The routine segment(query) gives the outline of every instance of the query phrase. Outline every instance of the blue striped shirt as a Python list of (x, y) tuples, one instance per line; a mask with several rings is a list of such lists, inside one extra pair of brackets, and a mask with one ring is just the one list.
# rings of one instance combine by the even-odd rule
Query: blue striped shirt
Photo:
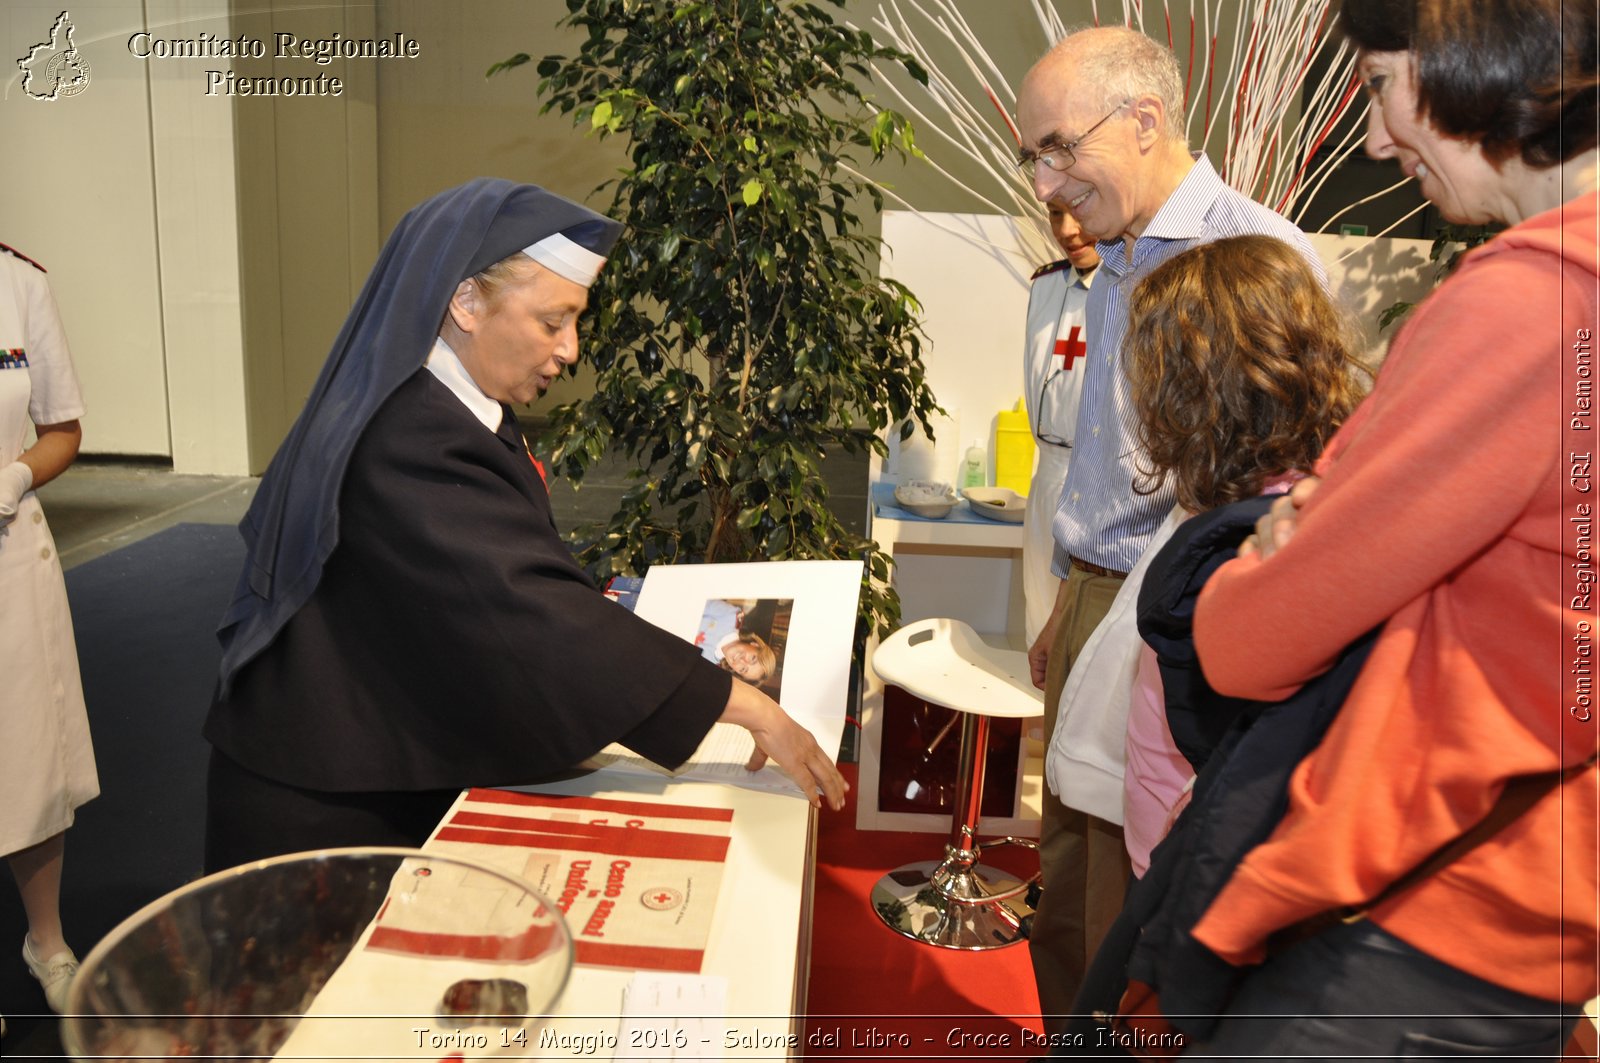
[(1065, 579), (1063, 552), (1108, 569), (1130, 572), (1175, 501), (1175, 489), (1169, 484), (1146, 496), (1133, 492), (1142, 453), (1128, 379), (1120, 357), (1126, 333), (1129, 296), (1139, 280), (1161, 263), (1191, 246), (1230, 236), (1256, 234), (1278, 237), (1300, 250), (1326, 285), (1326, 272), (1306, 236), (1291, 222), (1226, 185), (1202, 153), (1192, 168), (1134, 243), (1131, 262), (1123, 239), (1099, 242), (1102, 275), (1090, 290), (1086, 309), (1087, 367), (1073, 442), (1073, 457), (1051, 527), (1058, 547), (1055, 574)]

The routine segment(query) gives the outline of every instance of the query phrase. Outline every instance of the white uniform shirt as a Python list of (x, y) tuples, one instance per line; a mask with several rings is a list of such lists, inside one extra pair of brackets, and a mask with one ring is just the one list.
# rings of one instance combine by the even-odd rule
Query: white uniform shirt
[[(1030, 291), (1026, 329), (1024, 399), (1038, 454), (1025, 514), (1024, 581), (1026, 639), (1031, 644), (1047, 621), (1054, 604), (1058, 580), (1051, 571), (1056, 547), (1050, 528), (1070, 462), (1070, 445), (1075, 429), (1084, 372), (1086, 344), (1083, 328), (1088, 291), (1097, 271), (1083, 275), (1063, 260), (1035, 273)], [(1065, 557), (1058, 567), (1065, 569)]]
[(0, 468), (15, 461), (24, 449), (31, 424), (57, 424), (81, 418), (85, 410), (56, 306), (42, 270), (17, 256), (0, 250)]

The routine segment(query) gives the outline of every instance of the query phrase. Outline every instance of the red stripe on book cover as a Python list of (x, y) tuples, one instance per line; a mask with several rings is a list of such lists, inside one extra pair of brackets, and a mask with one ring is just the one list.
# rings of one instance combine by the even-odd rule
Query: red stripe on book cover
[(490, 961), (499, 960), (531, 961), (550, 951), (559, 937), (554, 925), (532, 926), (519, 935), (464, 935), (417, 931), (378, 925), (368, 939), (367, 947), (376, 950), (422, 956), (460, 958)]
[(567, 834), (538, 833), (525, 830), (507, 831), (470, 827), (446, 826), (437, 831), (436, 840), (521, 847), (534, 849), (591, 852), (621, 856), (668, 858), (708, 862), (724, 862), (730, 839), (695, 834), (619, 829), (614, 836), (599, 839)]
[(701, 971), (704, 950), (675, 948), (621, 945), (575, 940), (575, 962), (581, 965), (643, 970), (661, 970), (694, 973)]
[(463, 810), (452, 815), (447, 825), (452, 826), (489, 828), (595, 839), (602, 842), (611, 839), (636, 839), (642, 836), (661, 836), (666, 839), (716, 837), (722, 836), (645, 828), (587, 823), (568, 820), (549, 820), (531, 816), (505, 815)]
[(467, 795), (469, 801), (541, 807), (558, 807), (595, 810), (670, 818), (707, 820), (728, 822), (733, 818), (733, 809), (686, 806), (604, 798), (538, 794), (482, 788), (472, 788)]

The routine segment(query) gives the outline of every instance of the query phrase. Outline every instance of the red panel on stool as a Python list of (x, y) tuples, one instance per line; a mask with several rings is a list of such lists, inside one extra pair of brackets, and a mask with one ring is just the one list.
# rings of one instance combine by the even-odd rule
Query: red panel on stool
[[(957, 711), (929, 704), (896, 686), (887, 685), (883, 695), (883, 723), (877, 808), (884, 812), (952, 814), (961, 726)], [(990, 722), (981, 813), (986, 816), (1009, 817), (1014, 813), (1018, 782), (1017, 767), (1024, 720), (997, 717)]]

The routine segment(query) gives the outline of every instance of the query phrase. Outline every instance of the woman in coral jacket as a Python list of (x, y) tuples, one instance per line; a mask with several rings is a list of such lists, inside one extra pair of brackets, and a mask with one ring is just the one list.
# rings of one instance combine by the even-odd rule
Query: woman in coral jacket
[[(1441, 1054), (1549, 1055), (1558, 1052), (1582, 1003), (1596, 995), (1596, 730), (1590, 683), (1594, 631), (1591, 481), (1573, 471), (1594, 449), (1589, 386), (1597, 322), (1596, 8), (1592, 0), (1343, 0), (1339, 25), (1359, 50), (1358, 71), (1370, 98), (1368, 154), (1396, 160), (1449, 221), (1509, 227), (1469, 257), (1399, 331), (1372, 394), (1331, 442), (1315, 473), (1264, 519), (1238, 559), (1220, 569), (1202, 595), (1194, 626), (1203, 670), (1218, 692), (1277, 701), (1322, 672), (1351, 640), (1382, 624), (1372, 654), (1322, 745), (1296, 769), (1286, 819), (1244, 862), (1197, 926), (1194, 937), (1232, 964), (1264, 963), (1242, 986), (1212, 1041), (1193, 1050), (1213, 1058)], [(1551, 785), (1532, 807), (1421, 881), (1388, 889), (1492, 814), (1508, 780), (1542, 775)], [(1353, 915), (1289, 947), (1268, 947), (1272, 935), (1342, 908)]]

